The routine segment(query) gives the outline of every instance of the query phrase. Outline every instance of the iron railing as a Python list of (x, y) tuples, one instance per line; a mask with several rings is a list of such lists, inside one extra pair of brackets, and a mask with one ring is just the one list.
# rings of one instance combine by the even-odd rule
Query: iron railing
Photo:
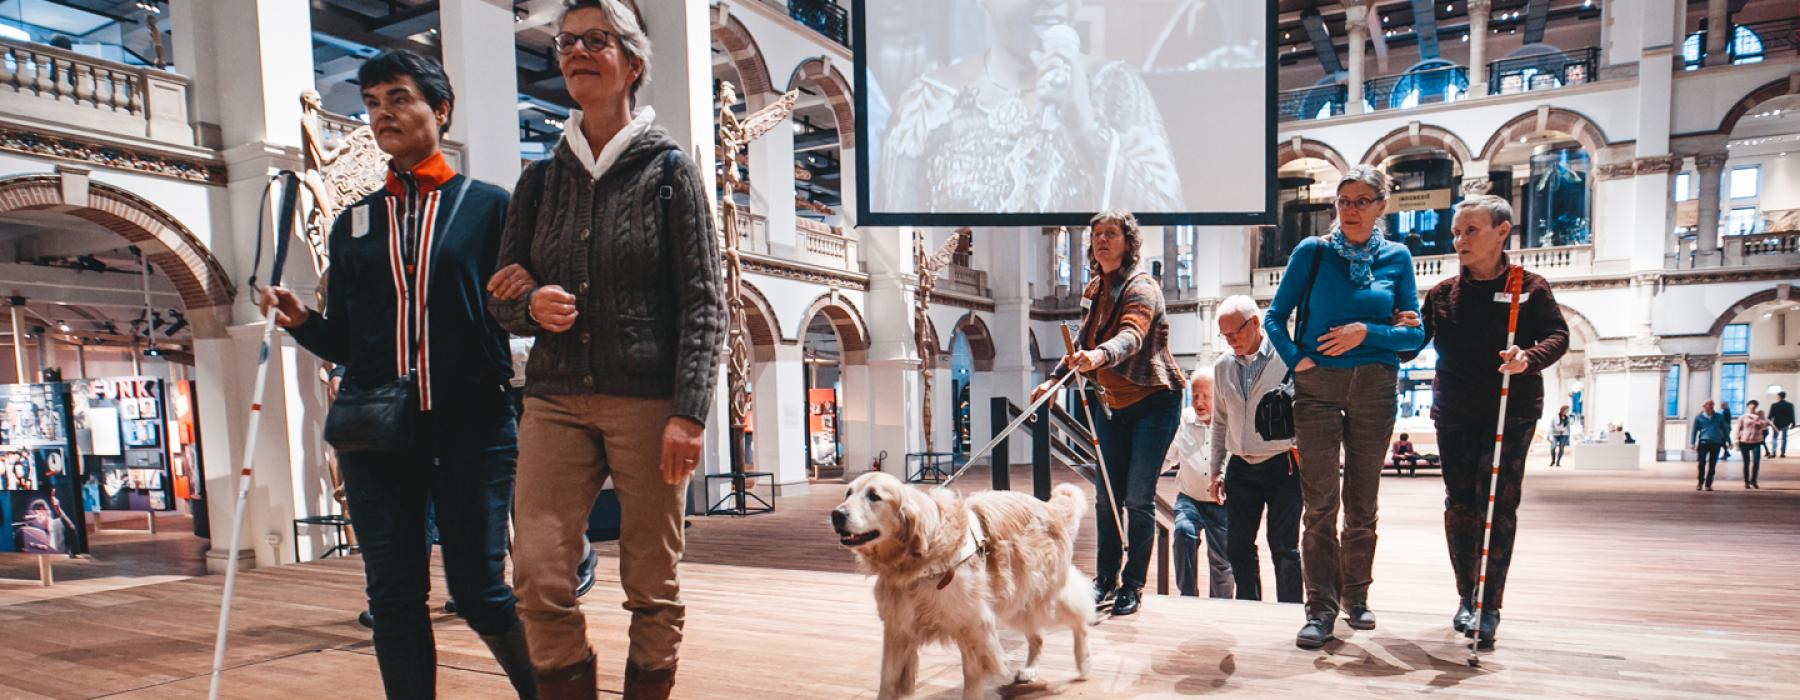
[(1278, 95), (1278, 118), (1281, 122), (1317, 119), (1344, 115), (1347, 102), (1347, 86), (1342, 84), (1320, 85), (1281, 91)]
[(1497, 60), (1488, 64), (1489, 95), (1505, 95), (1588, 83), (1596, 80), (1599, 63), (1599, 50), (1596, 46), (1582, 49)]
[(1364, 98), (1371, 111), (1409, 108), (1423, 105), (1454, 102), (1463, 98), (1467, 90), (1468, 82), (1467, 68), (1460, 65), (1442, 68), (1404, 73), (1399, 75), (1384, 76), (1364, 81)]
[(848, 11), (842, 6), (831, 0), (788, 0), (789, 16), (845, 47), (850, 46)]

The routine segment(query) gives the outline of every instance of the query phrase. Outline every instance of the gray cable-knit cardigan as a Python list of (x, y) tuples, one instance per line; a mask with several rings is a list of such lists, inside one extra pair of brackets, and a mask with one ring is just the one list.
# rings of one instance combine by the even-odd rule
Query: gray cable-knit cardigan
[(577, 298), (578, 317), (571, 330), (551, 334), (528, 315), (530, 294), (510, 302), (489, 298), (490, 311), (506, 331), (537, 338), (526, 368), (526, 395), (595, 394), (672, 399), (671, 414), (704, 423), (713, 402), (727, 319), (716, 230), (708, 204), (713, 188), (663, 128), (652, 126), (632, 141), (613, 167), (596, 182), (564, 142), (550, 159), (530, 164), (521, 175), (507, 213), (497, 268), (519, 262), (540, 285), (559, 285)]

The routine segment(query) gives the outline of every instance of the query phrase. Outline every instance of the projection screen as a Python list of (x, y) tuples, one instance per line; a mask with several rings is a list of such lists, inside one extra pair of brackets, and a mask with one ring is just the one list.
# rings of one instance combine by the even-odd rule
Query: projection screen
[(1078, 225), (1103, 207), (1127, 207), (1149, 225), (1247, 225), (1272, 223), (1275, 200), (1275, 1), (1250, 0), (856, 0), (852, 17), (856, 106), (857, 223), (872, 226)]

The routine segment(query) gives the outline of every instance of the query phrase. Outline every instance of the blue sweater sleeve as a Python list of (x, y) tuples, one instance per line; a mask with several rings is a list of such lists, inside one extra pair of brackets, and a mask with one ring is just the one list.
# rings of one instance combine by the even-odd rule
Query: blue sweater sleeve
[[(1410, 252), (1402, 246), (1391, 246), (1393, 258), (1379, 272), (1393, 276), (1394, 281), (1395, 311), (1411, 311), (1416, 313), (1420, 309), (1413, 263)], [(1365, 342), (1371, 346), (1400, 353), (1420, 350), (1426, 337), (1423, 328), (1380, 324), (1365, 324), (1368, 332)]]
[(1287, 265), (1264, 319), (1264, 328), (1275, 351), (1290, 368), (1296, 366), (1303, 357), (1302, 351), (1287, 327), (1289, 318), (1293, 313), (1303, 293), (1314, 256), (1323, 254), (1315, 237), (1301, 241), (1290, 255)]

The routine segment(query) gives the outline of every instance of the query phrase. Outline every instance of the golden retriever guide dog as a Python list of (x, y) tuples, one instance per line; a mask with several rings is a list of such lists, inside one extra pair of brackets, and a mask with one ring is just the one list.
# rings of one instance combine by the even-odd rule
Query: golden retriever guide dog
[(1072, 565), (1073, 543), (1088, 505), (1084, 493), (1073, 484), (1058, 485), (1047, 503), (1021, 493), (983, 492), (963, 497), (949, 489), (917, 490), (888, 473), (863, 474), (850, 484), (845, 500), (830, 513), (841, 542), (855, 553), (862, 571), (876, 576), (875, 596), (884, 631), (879, 699), (900, 698), (912, 694), (918, 674), (918, 647), (927, 642), (953, 643), (961, 650), (965, 699), (982, 697), (989, 682), (1005, 678), (1007, 666), (997, 629), (1002, 626), (1024, 634), (1029, 644), (1026, 665), (1008, 680), (1022, 684), (1035, 681), (1045, 631), (1063, 627), (1072, 630), (1078, 677), (1085, 678), (1088, 668), (1086, 633), (1094, 612), (1090, 582)]

